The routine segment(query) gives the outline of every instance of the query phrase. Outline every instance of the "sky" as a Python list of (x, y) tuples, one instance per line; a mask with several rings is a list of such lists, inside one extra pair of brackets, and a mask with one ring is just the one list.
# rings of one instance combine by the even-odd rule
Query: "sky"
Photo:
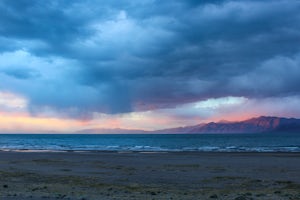
[(211, 121), (230, 120), (241, 120), (262, 115), (300, 118), (300, 0), (270, 0), (266, 1), (254, 0), (142, 0), (136, 1), (57, 0), (46, 1), (34, 0), (1, 0), (0, 5), (0, 133), (40, 133), (55, 132), (68, 133), (86, 129), (103, 128), (119, 128), (152, 130), (197, 124)]

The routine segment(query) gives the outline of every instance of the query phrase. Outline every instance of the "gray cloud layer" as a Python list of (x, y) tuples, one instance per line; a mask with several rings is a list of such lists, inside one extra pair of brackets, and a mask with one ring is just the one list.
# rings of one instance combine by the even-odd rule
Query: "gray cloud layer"
[(133, 111), (169, 107), (212, 97), (233, 96), (260, 97), (299, 95), (300, 91), (300, 2), (296, 0), (244, 1), (233, 0), (215, 1), (170, 0), (162, 1), (149, 0), (137, 1), (109, 1), (101, 2), (92, 0), (84, 1), (55, 1), (21, 0), (17, 1), (3, 0), (0, 4), (0, 44), (1, 60), (0, 69), (1, 89), (20, 93), (28, 97), (33, 113), (45, 106), (64, 111), (68, 110), (69, 114), (84, 116), (93, 111), (109, 113), (121, 113)]

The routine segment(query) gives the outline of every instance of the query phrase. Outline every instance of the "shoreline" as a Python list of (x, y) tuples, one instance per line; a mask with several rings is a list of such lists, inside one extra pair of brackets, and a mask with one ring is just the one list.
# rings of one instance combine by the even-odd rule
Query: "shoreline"
[(189, 154), (299, 154), (300, 156), (300, 152), (276, 151), (267, 151), (263, 152), (257, 151), (198, 151), (188, 150), (176, 151), (168, 150), (164, 151), (138, 150), (59, 150), (39, 149), (0, 149), (0, 152), (7, 153), (19, 152), (20, 153), (143, 153), (147, 152), (152, 153), (165, 153), (182, 154), (180, 153)]
[(5, 152), (36, 153), (87, 153), (193, 153), (206, 154), (204, 153), (220, 154), (224, 153), (225, 154), (229, 153), (230, 154), (260, 154), (299, 154), (300, 156), (300, 151), (214, 151), (194, 150), (122, 150), (124, 149), (118, 150), (68, 150), (64, 150), (44, 149), (0, 149), (0, 154), (1, 152)]
[(53, 199), (85, 200), (105, 199), (229, 199), (241, 198), (248, 199), (300, 199), (300, 153), (285, 152), (281, 153), (267, 152), (151, 152), (86, 151), (82, 152), (12, 152), (0, 151), (0, 199), (28, 200)]

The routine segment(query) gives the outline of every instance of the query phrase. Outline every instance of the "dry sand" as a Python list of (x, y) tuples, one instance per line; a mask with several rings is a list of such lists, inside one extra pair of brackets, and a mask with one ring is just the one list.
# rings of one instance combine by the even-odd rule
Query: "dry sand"
[(255, 199), (286, 200), (300, 200), (300, 153), (211, 153), (189, 152), (164, 152), (160, 153), (138, 152), (17, 152), (2, 152), (0, 154), (0, 199), (7, 200), (75, 199), (73, 200), (120, 199), (223, 199), (246, 200)]

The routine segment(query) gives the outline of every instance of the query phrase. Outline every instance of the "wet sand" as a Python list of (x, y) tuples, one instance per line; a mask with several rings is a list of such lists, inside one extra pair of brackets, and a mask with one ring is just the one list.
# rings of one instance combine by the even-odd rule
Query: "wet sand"
[(192, 152), (163, 152), (159, 153), (143, 152), (24, 152), (2, 152), (0, 154), (0, 199), (15, 200), (67, 199), (82, 200), (111, 199), (223, 199), (246, 200), (257, 199), (300, 200), (300, 153), (214, 153)]

